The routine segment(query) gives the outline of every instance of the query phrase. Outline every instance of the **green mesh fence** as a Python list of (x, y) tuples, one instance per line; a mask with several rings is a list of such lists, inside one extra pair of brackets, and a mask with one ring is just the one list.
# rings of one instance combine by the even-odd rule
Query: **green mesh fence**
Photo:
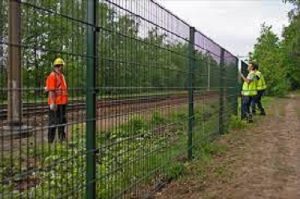
[[(133, 1), (123, 0), (76, 0), (72, 1), (54, 0), (0, 0), (0, 115), (1, 119), (0, 126), (1, 133), (0, 142), (0, 198), (147, 198), (182, 172), (184, 162), (190, 160), (198, 154), (204, 144), (220, 134), (226, 133), (231, 116), (237, 114), (238, 84), (237, 58), (212, 40), (152, 0)], [(68, 85), (68, 102), (66, 108), (66, 122), (53, 125), (63, 128), (67, 138), (60, 141), (57, 131), (54, 143), (49, 143), (48, 129), (53, 126), (49, 121), (48, 93), (44, 90), (46, 79), (53, 69), (53, 62), (58, 56), (64, 59), (63, 73)], [(11, 35), (20, 36), (15, 38)]]

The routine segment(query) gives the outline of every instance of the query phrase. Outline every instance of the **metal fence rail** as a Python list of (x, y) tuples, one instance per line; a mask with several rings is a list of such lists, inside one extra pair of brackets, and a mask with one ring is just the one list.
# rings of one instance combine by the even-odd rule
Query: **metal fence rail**
[[(0, 198), (144, 198), (158, 189), (181, 172), (185, 161), (190, 160), (197, 156), (203, 145), (217, 136), (226, 133), (231, 116), (237, 113), (238, 85), (237, 58), (212, 40), (152, 0), (131, 1), (125, 0), (79, 0), (73, 1), (51, 0), (0, 0), (0, 111), (2, 115), (0, 125), (1, 134), (0, 141)], [(48, 143), (48, 126), (47, 95), (44, 91), (45, 79), (52, 69), (54, 58), (61, 56), (66, 64), (63, 69), (68, 85), (69, 101), (67, 111), (66, 140)]]

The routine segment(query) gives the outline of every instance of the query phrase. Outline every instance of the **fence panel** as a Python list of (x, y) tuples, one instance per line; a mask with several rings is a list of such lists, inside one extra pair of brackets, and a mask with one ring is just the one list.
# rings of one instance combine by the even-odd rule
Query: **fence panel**
[(239, 92), (239, 88), (238, 79), (239, 75), (238, 74), (238, 59), (229, 52), (225, 50), (224, 57), (224, 83), (223, 87), (225, 87), (225, 94), (224, 99), (225, 103), (224, 108), (225, 106), (224, 117), (225, 131), (228, 131), (229, 125), (231, 118), (232, 115), (237, 115), (238, 107), (237, 97)]
[(186, 157), (186, 129), (188, 97), (187, 93), (188, 63), (188, 50), (189, 26), (154, 2), (150, 1), (102, 1), (100, 5), (99, 22), (100, 29), (98, 50), (99, 54), (99, 67), (97, 73), (97, 85), (100, 91), (96, 97), (111, 105), (97, 110), (97, 148), (99, 152), (97, 158), (97, 198), (117, 198), (122, 196), (139, 198), (145, 196), (147, 192), (152, 192), (159, 188), (160, 182), (164, 182), (170, 177), (166, 175), (166, 170), (177, 169), (175, 159)]
[(195, 79), (195, 83), (194, 87), (195, 97), (194, 101), (195, 107), (194, 111), (195, 113), (195, 117), (193, 133), (193, 152), (195, 156), (198, 154), (197, 151), (199, 152), (204, 144), (212, 139), (219, 134), (220, 125), (219, 122), (219, 112), (221, 107), (219, 102), (220, 96), (220, 74), (221, 54), (222, 48), (212, 40), (201, 33), (197, 31), (195, 34), (195, 48), (196, 52), (195, 54), (196, 64), (194, 73)]
[[(143, 198), (159, 189), (182, 172), (184, 162), (196, 156), (204, 145), (227, 128), (230, 117), (236, 110), (237, 88), (237, 62), (235, 57), (215, 42), (152, 0), (133, 1), (123, 0), (79, 0), (73, 1), (51, 0), (0, 0), (0, 50), (0, 133), (0, 198)], [(68, 101), (64, 118), (64, 106), (60, 106), (59, 111), (54, 112), (49, 110), (48, 99), (49, 92), (45, 91), (47, 77), (54, 70), (53, 63), (58, 56), (64, 60), (63, 72), (68, 86)], [(53, 127), (58, 127), (54, 142), (48, 134), (54, 131)], [(55, 75), (55, 87), (59, 87), (62, 80)], [(59, 95), (57, 89), (54, 94)]]
[[(1, 68), (1, 88), (6, 94), (1, 96), (1, 137), (0, 198), (83, 198), (85, 194), (86, 151), (85, 146), (85, 114), (86, 34), (86, 1), (81, 0), (75, 1), (34, 0), (30, 1), (13, 1), (1, 0), (1, 12), (3, 16), (0, 27), (6, 28), (1, 33), (1, 56), (2, 63)], [(48, 93), (44, 91), (46, 77), (53, 71), (53, 62), (57, 56), (62, 57), (66, 64), (62, 69), (67, 81), (69, 102), (67, 108), (66, 118), (63, 117), (64, 107), (60, 105), (60, 116), (54, 117), (49, 125), (47, 98)], [(55, 125), (60, 133), (56, 135), (56, 140), (52, 143), (48, 143), (48, 128)], [(9, 26), (7, 18), (20, 13), (20, 18), (16, 18)], [(20, 60), (12, 60), (10, 56), (15, 56), (17, 51), (21, 52)], [(21, 39), (9, 39), (10, 34), (17, 34)], [(21, 84), (14, 88), (14, 75)], [(66, 136), (65, 141), (59, 141), (58, 136), (63, 140), (64, 131)], [(17, 103), (22, 103), (22, 107), (16, 108)], [(6, 88), (7, 81), (13, 86)], [(9, 10), (9, 6), (14, 6), (14, 10)], [(8, 112), (17, 113), (12, 115), (7, 115)], [(55, 84), (59, 84), (59, 80), (55, 79)], [(14, 50), (13, 54), (9, 54), (10, 50)], [(7, 94), (12, 95), (8, 100)], [(9, 35), (8, 28), (12, 31)], [(67, 119), (67, 124), (62, 120)], [(19, 20), (20, 26), (16, 25)], [(20, 70), (18, 75), (16, 69)], [(8, 71), (10, 76), (6, 77)], [(60, 117), (61, 122), (57, 121)], [(21, 138), (18, 136), (26, 136)]]

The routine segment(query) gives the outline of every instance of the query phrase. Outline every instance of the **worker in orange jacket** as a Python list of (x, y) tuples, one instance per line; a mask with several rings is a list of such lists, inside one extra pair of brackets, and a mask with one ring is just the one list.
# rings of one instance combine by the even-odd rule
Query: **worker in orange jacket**
[(54, 62), (54, 68), (47, 78), (45, 90), (48, 92), (49, 117), (48, 140), (49, 144), (54, 141), (56, 132), (56, 128), (58, 128), (58, 136), (60, 141), (64, 141), (66, 137), (65, 126), (67, 122), (66, 117), (66, 107), (68, 102), (68, 98), (67, 85), (65, 78), (62, 72), (62, 69), (65, 64), (62, 58), (56, 58)]

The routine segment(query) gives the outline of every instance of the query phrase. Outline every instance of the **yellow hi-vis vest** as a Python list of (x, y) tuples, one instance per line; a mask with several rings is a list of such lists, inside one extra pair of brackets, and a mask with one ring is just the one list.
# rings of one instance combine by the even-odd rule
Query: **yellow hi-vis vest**
[(257, 80), (255, 79), (255, 75), (254, 71), (252, 71), (248, 74), (247, 79), (251, 79), (252, 80), (249, 84), (245, 81), (244, 81), (242, 89), (242, 95), (245, 96), (253, 96), (257, 95), (257, 90), (256, 86)]
[(255, 74), (255, 76), (256, 74), (259, 78), (256, 83), (257, 89), (258, 91), (263, 90), (264, 90), (268, 87), (267, 86), (265, 82), (265, 80), (261, 72), (260, 71), (256, 71)]

